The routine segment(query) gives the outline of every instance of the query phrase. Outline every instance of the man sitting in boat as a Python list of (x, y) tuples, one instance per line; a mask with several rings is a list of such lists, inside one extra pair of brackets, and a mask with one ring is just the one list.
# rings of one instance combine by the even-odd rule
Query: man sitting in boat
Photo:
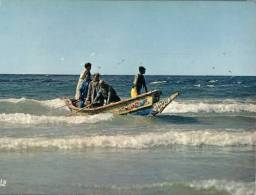
[(75, 99), (79, 100), (77, 99), (79, 99), (81, 94), (80, 93), (81, 90), (80, 90), (84, 81), (88, 81), (91, 80), (91, 72), (90, 74), (91, 67), (91, 63), (87, 62), (89, 63), (85, 63), (84, 65), (84, 69), (81, 73), (78, 81), (76, 90)]
[(144, 75), (146, 71), (146, 68), (142, 66), (139, 66), (139, 74), (135, 75), (135, 76), (131, 92), (132, 93), (131, 95), (132, 97), (136, 97), (137, 95), (141, 94), (141, 92), (142, 86), (145, 90), (146, 93), (148, 91), (147, 88), (145, 80)]
[(95, 75), (94, 73), (93, 79), (90, 83), (88, 89), (87, 97), (86, 98), (86, 104), (87, 106), (91, 104), (95, 98), (99, 90), (99, 83), (100, 75), (101, 74), (97, 73)]
[(93, 102), (92, 105), (94, 107), (102, 106), (105, 104), (103, 103), (108, 104), (113, 102), (117, 102), (121, 100), (119, 96), (118, 96), (116, 92), (113, 88), (112, 86), (108, 85), (105, 81), (101, 80), (99, 82), (99, 90), (96, 97), (95, 97)]

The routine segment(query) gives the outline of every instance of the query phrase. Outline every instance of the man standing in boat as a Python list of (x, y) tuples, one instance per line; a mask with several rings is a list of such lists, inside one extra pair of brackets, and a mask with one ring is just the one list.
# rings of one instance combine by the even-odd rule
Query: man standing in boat
[[(82, 86), (84, 81), (87, 82), (87, 86), (91, 80), (91, 72), (90, 74), (91, 67), (91, 63), (87, 62), (89, 63), (85, 63), (84, 65), (84, 69), (81, 73), (77, 84), (75, 98), (77, 100), (81, 98), (80, 95), (81, 97), (81, 90), (80, 90)], [(84, 88), (86, 89), (85, 85)], [(87, 91), (86, 92), (87, 94)]]
[(116, 92), (113, 88), (112, 86), (108, 85), (105, 81), (101, 80), (99, 82), (99, 90), (96, 97), (94, 99), (92, 103), (93, 108), (94, 107), (103, 106), (105, 102), (105, 104), (108, 104), (113, 102), (117, 102), (121, 100), (119, 96), (118, 96)]
[(131, 92), (132, 97), (136, 97), (137, 95), (141, 94), (142, 87), (143, 88), (144, 88), (146, 93), (148, 91), (147, 88), (145, 80), (144, 75), (146, 71), (146, 68), (142, 66), (139, 66), (139, 74), (135, 75), (135, 76)]
[(80, 88), (80, 92), (79, 103), (79, 107), (82, 108), (84, 107), (85, 100), (87, 97), (87, 96), (89, 85), (91, 81), (90, 77), (89, 79), (88, 77), (87, 79), (83, 81), (82, 86)]

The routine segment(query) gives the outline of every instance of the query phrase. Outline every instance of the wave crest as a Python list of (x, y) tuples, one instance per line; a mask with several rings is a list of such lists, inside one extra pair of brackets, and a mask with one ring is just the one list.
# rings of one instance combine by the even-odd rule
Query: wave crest
[(219, 180), (211, 179), (213, 180), (195, 181), (190, 183), (189, 186), (189, 187), (194, 188), (201, 190), (205, 190), (209, 189), (214, 188), (219, 191), (225, 191), (233, 195), (253, 195), (255, 192), (255, 187), (253, 182), (244, 183), (240, 182), (231, 181), (223, 180)]
[(150, 82), (150, 84), (160, 84), (167, 83), (167, 81), (152, 81), (154, 82)]
[(159, 133), (148, 133), (137, 135), (117, 135), (113, 136), (105, 135), (82, 137), (49, 138), (0, 138), (0, 150), (16, 150), (44, 148), (53, 149), (63, 149), (67, 150), (72, 149), (82, 149), (90, 147), (111, 148), (127, 148), (138, 149), (160, 147), (166, 147), (171, 146), (176, 144), (181, 145), (191, 145), (196, 146), (205, 145), (226, 146), (249, 145), (253, 146), (256, 145), (256, 132), (238, 132), (196, 131), (187, 131), (183, 132), (175, 131), (169, 131), (171, 132)]
[(113, 115), (109, 113), (93, 115), (83, 116), (49, 116), (43, 115), (39, 116), (35, 115), (20, 113), (8, 114), (2, 113), (4, 114), (0, 114), (0, 123), (17, 124), (33, 125), (44, 124), (74, 124), (91, 123), (95, 123), (100, 121), (109, 120), (111, 119)]
[(166, 108), (163, 113), (193, 113), (208, 112), (206, 113), (213, 112), (217, 113), (234, 112), (256, 112), (256, 104), (248, 103), (209, 103), (203, 102), (183, 103), (174, 101), (168, 106)]
[(24, 98), (18, 98), (0, 99), (0, 103), (19, 104), (23, 104), (25, 103), (30, 104), (28, 103), (37, 104), (43, 106), (45, 106), (51, 108), (57, 108), (61, 106), (65, 105), (65, 104), (63, 100), (64, 99), (59, 98), (48, 100), (41, 100), (29, 99), (22, 97)]
[[(206, 112), (208, 113), (213, 112), (217, 113), (234, 112), (256, 112), (256, 104), (253, 102), (245, 102), (243, 103), (234, 101), (222, 102), (199, 102), (187, 101), (181, 102), (173, 101), (164, 111), (164, 113), (189, 113), (189, 112), (193, 113)], [(10, 112), (14, 113), (15, 112), (35, 114), (35, 111), (42, 114), (48, 111), (51, 111), (57, 109), (57, 111), (61, 110), (61, 111), (65, 110), (66, 111), (69, 109), (65, 105), (64, 100), (59, 98), (47, 100), (39, 100), (22, 98), (16, 99), (11, 98), (9, 99), (0, 99), (1, 108), (2, 108), (4, 112)]]
[(120, 186), (114, 185), (108, 186), (94, 185), (93, 188), (100, 189), (104, 189), (114, 191), (142, 191), (148, 189), (153, 189), (157, 188), (161, 189), (165, 188), (169, 189), (170, 187), (173, 188), (189, 188), (192, 190), (202, 191), (203, 190), (209, 190), (212, 192), (213, 188), (216, 192), (216, 193), (221, 192), (227, 192), (228, 194), (237, 195), (254, 195), (254, 183), (252, 182), (242, 182), (232, 181), (222, 180), (210, 179), (208, 180), (203, 180), (188, 182), (181, 183), (167, 182), (163, 182), (148, 184), (139, 184), (128, 186)]

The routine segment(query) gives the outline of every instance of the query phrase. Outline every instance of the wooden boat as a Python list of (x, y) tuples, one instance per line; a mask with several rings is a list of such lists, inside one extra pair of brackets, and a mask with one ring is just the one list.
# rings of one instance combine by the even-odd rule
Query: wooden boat
[(162, 112), (164, 106), (164, 109), (169, 103), (179, 95), (179, 93), (177, 92), (168, 98), (164, 100), (161, 104), (159, 104), (160, 99), (161, 91), (155, 90), (140, 95), (136, 97), (132, 98), (125, 99), (118, 102), (113, 103), (105, 105), (100, 107), (91, 108), (83, 107), (85, 108), (80, 108), (76, 107), (76, 100), (67, 98), (68, 97), (64, 98), (65, 103), (72, 113), (86, 114), (91, 115), (101, 113), (110, 113), (122, 115), (130, 113), (134, 113), (144, 111), (146, 110), (150, 112), (155, 108), (154, 114), (152, 115), (155, 115), (161, 112)]

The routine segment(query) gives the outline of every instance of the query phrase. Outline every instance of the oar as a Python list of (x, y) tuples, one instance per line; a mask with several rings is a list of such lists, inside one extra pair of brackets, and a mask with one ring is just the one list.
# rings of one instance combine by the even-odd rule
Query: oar
[(66, 106), (66, 103), (65, 105), (52, 109), (51, 111), (62, 108)]
[(92, 104), (91, 102), (90, 104), (82, 108), (81, 108), (78, 110), (70, 114), (77, 114), (77, 113), (82, 111), (83, 109), (90, 108), (90, 107)]

